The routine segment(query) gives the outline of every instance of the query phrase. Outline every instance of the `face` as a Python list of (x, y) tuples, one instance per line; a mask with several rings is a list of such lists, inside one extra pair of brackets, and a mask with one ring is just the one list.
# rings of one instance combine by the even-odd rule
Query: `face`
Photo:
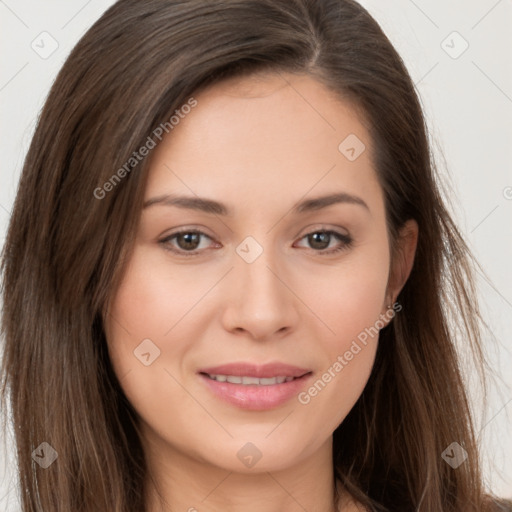
[(135, 245), (105, 323), (111, 360), (124, 392), (139, 415), (144, 436), (155, 447), (232, 471), (248, 472), (254, 459), (256, 471), (279, 470), (302, 462), (331, 442), (332, 434), (357, 401), (369, 377), (377, 348), (378, 330), (391, 319), (387, 313), (390, 258), (383, 194), (371, 161), (371, 140), (357, 113), (312, 78), (288, 75), (262, 76), (226, 81), (194, 96), (197, 104), (153, 151), (145, 198)]

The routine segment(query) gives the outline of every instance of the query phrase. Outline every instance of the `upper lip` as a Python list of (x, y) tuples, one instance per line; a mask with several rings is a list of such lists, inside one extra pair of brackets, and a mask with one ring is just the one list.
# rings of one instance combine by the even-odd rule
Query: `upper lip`
[(212, 367), (202, 368), (197, 371), (200, 373), (206, 373), (212, 375), (220, 375), (243, 376), (262, 378), (269, 378), (281, 376), (288, 377), (300, 377), (311, 372), (311, 370), (291, 365), (278, 362), (261, 365), (257, 365), (245, 362), (236, 362)]

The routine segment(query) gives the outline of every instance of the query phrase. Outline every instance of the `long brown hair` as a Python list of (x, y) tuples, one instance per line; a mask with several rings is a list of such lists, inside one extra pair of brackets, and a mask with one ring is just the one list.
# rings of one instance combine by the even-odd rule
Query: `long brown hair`
[[(149, 158), (125, 166), (159, 126), (198, 91), (225, 78), (261, 71), (301, 73), (315, 78), (361, 111), (374, 142), (374, 165), (384, 191), (389, 233), (393, 243), (401, 226), (410, 218), (417, 220), (420, 234), (414, 268), (398, 299), (404, 310), (382, 331), (374, 368), (367, 386), (351, 412), (334, 433), (334, 472), (349, 492), (372, 511), (466, 512), (484, 510), (485, 497), (473, 424), (456, 350), (454, 330), (460, 330), (483, 378), (485, 369), (469, 251), (443, 203), (429, 147), (427, 130), (414, 85), (400, 57), (372, 17), (354, 0), (120, 0), (99, 19), (77, 44), (56, 79), (41, 114), (24, 166), (3, 253), (3, 336), (2, 399), (11, 412), (14, 426), (23, 512), (145, 511), (143, 484), (148, 475), (134, 412), (110, 366), (103, 326), (105, 308), (121, 277), (140, 216)], [(45, 470), (35, 463), (30, 454), (44, 441), (58, 452), (58, 461)], [(441, 453), (455, 441), (468, 453), (467, 461), (455, 470), (441, 458)], [(111, 179), (123, 167), (122, 179)]]

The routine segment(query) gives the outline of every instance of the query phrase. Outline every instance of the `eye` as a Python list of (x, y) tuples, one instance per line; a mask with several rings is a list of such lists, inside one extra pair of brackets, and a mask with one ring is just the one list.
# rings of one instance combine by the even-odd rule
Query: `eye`
[[(317, 230), (306, 235), (300, 240), (306, 240), (311, 249), (322, 254), (329, 254), (336, 253), (349, 248), (352, 244), (353, 240), (349, 235), (343, 234), (333, 230)], [(331, 242), (335, 242), (334, 246)]]
[(197, 255), (197, 251), (208, 248), (208, 244), (206, 244), (206, 248), (202, 242), (204, 239), (213, 240), (207, 235), (199, 230), (187, 229), (170, 234), (159, 242), (163, 245), (165, 249), (174, 252), (187, 256)]
[[(167, 250), (185, 256), (198, 256), (202, 250), (207, 249), (212, 246), (206, 242), (214, 240), (210, 237), (200, 230), (192, 229), (185, 229), (172, 233), (158, 242)], [(348, 249), (351, 245), (353, 241), (350, 236), (333, 230), (317, 230), (304, 236), (299, 240), (306, 240), (312, 250), (317, 253), (324, 255), (335, 253)], [(218, 243), (215, 246), (220, 247)]]

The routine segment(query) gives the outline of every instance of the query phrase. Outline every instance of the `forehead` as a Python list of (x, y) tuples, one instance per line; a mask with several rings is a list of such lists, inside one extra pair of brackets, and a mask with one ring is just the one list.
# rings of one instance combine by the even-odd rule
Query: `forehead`
[(307, 76), (281, 73), (235, 78), (214, 85), (194, 96), (197, 104), (188, 114), (182, 115), (179, 122), (153, 151), (146, 194), (146, 199), (152, 196), (176, 191), (204, 196), (231, 197), (235, 200), (258, 201), (306, 195), (309, 190), (316, 193), (342, 187), (348, 193), (369, 194), (378, 192), (379, 188), (371, 159), (372, 142), (359, 114), (350, 104), (341, 100), (317, 81)]

